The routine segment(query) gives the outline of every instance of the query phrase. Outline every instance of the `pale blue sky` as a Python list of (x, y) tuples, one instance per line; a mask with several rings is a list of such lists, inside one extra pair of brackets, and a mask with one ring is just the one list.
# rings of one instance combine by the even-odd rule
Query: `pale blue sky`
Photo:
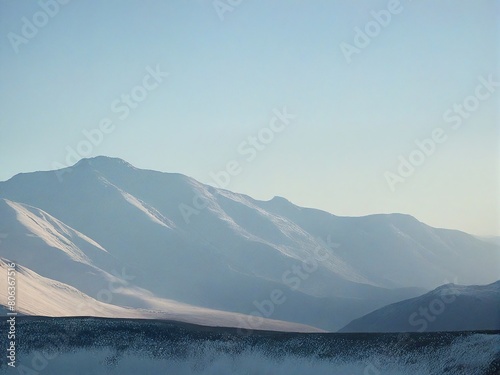
[[(132, 1), (69, 1), (16, 53), (8, 39), (11, 32), (22, 36), (23, 16), (30, 20), (41, 8), (37, 1), (0, 0), (0, 180), (6, 180), (16, 173), (51, 169), (55, 162), (64, 164), (68, 146), (75, 149), (83, 139), (82, 130), (97, 128), (102, 118), (112, 118), (115, 128), (90, 154), (121, 157), (138, 167), (182, 173), (214, 185), (209, 173), (221, 170), (229, 160), (239, 160), (242, 173), (231, 178), (228, 189), (266, 200), (280, 194), (298, 205), (321, 208), (338, 215), (361, 215), (385, 212), (406, 212), (433, 226), (460, 229), (475, 234), (499, 234), (498, 127), (499, 92), (495, 91), (455, 130), (443, 120), (443, 113), (474, 93), (480, 76), (500, 79), (498, 68), (498, 1), (400, 1), (401, 13), (393, 14), (390, 22), (348, 65), (339, 45), (344, 42), (354, 45), (355, 26), (363, 30), (372, 17), (370, 12), (387, 9), (388, 1), (244, 0), (221, 20), (210, 0)], [(385, 171), (397, 172), (399, 154), (407, 157), (415, 148), (415, 139), (427, 138), (438, 126), (444, 129), (449, 138), (392, 192), (384, 176)], [(268, 125), (274, 110), (284, 108), (298, 117), (249, 163), (237, 152), (238, 144)], [(111, 109), (111, 104), (143, 81), (148, 65), (171, 74), (123, 121)]]

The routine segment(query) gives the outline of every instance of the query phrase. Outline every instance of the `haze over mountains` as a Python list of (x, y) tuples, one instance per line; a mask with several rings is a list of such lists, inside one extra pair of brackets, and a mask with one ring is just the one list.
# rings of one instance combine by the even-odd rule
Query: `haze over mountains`
[(476, 330), (500, 330), (500, 280), (489, 285), (481, 286), (463, 286), (451, 284), (444, 285), (430, 292), (418, 297), (403, 301), (384, 307), (353, 321), (339, 331), (341, 332), (430, 332)]
[[(59, 316), (84, 316), (172, 320), (210, 326), (237, 327), (245, 329), (253, 329), (250, 320), (244, 315), (192, 306), (174, 301), (152, 297), (149, 292), (141, 296), (138, 292), (135, 298), (143, 298), (145, 307), (149, 305), (149, 309), (124, 307), (110, 303), (105, 303), (89, 296), (77, 289), (64, 283), (43, 277), (23, 266), (18, 266), (16, 275), (17, 289), (16, 311), (23, 315)], [(310, 326), (267, 319), (260, 321), (261, 329), (275, 331), (308, 332), (316, 332), (320, 330)], [(5, 259), (0, 258), (0, 277), (7, 280), (7, 263)], [(0, 291), (0, 301), (7, 301), (7, 289), (3, 287)], [(6, 314), (10, 311), (0, 305), (0, 314)], [(113, 288), (113, 295), (123, 296), (123, 290), (116, 292)], [(102, 291), (111, 292), (109, 288)], [(91, 277), (87, 280), (91, 283)]]
[[(271, 319), (296, 323), (328, 330), (335, 330), (380, 307), (412, 297), (451, 281), (462, 284), (487, 284), (499, 280), (500, 247), (462, 232), (429, 227), (410, 216), (398, 214), (360, 217), (339, 217), (320, 210), (299, 207), (280, 197), (267, 201), (257, 201), (248, 196), (205, 185), (183, 175), (137, 169), (119, 158), (97, 157), (83, 160), (67, 170), (20, 174), (0, 184), (0, 233), (8, 234), (0, 244), (0, 257), (15, 261), (30, 272), (72, 287), (88, 296), (95, 298), (114, 284), (111, 303), (116, 307), (158, 311), (186, 304), (229, 313), (258, 314)], [(254, 328), (264, 328), (257, 323)]]

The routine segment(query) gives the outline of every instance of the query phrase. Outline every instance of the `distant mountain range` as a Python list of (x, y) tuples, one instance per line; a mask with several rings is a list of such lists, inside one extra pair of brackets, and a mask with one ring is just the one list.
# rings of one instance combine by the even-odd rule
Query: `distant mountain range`
[[(27, 274), (40, 276), (40, 283), (60, 283), (83, 295), (116, 308), (134, 309), (147, 317), (149, 311), (176, 313), (180, 305), (235, 315), (231, 319), (242, 319), (256, 329), (263, 328), (264, 321), (255, 315), (274, 320), (268, 324), (298, 323), (301, 329), (338, 330), (349, 322), (386, 305), (418, 296), (433, 288), (453, 281), (462, 284), (487, 284), (499, 280), (500, 247), (459, 231), (432, 228), (407, 215), (396, 214), (359, 217), (339, 217), (320, 210), (299, 207), (280, 197), (267, 201), (258, 201), (248, 196), (205, 185), (183, 175), (137, 169), (123, 160), (105, 157), (82, 160), (72, 167), (57, 171), (20, 174), (0, 184), (0, 257), (18, 263)], [(111, 316), (118, 313), (112, 309), (100, 315)], [(44, 314), (57, 315), (59, 311), (47, 309)], [(188, 315), (184, 321), (190, 321), (195, 314)], [(39, 313), (27, 308), (26, 313)], [(226, 325), (236, 325), (226, 320)]]
[(500, 330), (500, 280), (489, 285), (483, 286), (462, 286), (451, 284), (444, 285), (432, 291), (421, 296), (396, 303), (382, 308), (353, 321), (339, 332), (430, 332), (476, 330)]

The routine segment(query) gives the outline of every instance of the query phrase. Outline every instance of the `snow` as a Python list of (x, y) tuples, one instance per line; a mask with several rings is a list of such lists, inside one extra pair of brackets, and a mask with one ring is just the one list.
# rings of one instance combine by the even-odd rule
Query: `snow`
[[(208, 186), (183, 175), (138, 169), (117, 158), (98, 157), (82, 160), (63, 174), (61, 182), (55, 172), (41, 172), (18, 175), (0, 185), (0, 234), (9, 233), (0, 246), (0, 256), (13, 260), (42, 276), (67, 284), (94, 298), (112, 282), (120, 286), (113, 296), (112, 304), (137, 308), (166, 308), (161, 301), (170, 300), (207, 308), (249, 314), (255, 310), (255, 302), (266, 300), (275, 288), (283, 290), (287, 298), (285, 306), (273, 310), (272, 318), (293, 321), (335, 330), (352, 320), (387, 304), (416, 296), (414, 287), (428, 290), (457, 279), (461, 284), (486, 284), (500, 279), (500, 247), (480, 240), (461, 232), (432, 228), (407, 215), (373, 215), (365, 217), (339, 217), (320, 210), (299, 207), (280, 197), (267, 201), (258, 201), (248, 196)], [(293, 290), (283, 280), (283, 276), (297, 267), (303, 267), (303, 261), (315, 259), (317, 249), (328, 252), (328, 257)], [(186, 220), (180, 209), (181, 205), (190, 206), (195, 212)], [(122, 280), (122, 269), (133, 270), (134, 280)], [(328, 238), (339, 246), (329, 248), (326, 242)], [(196, 196), (202, 202), (205, 208), (195, 205)]]
[(471, 286), (457, 285), (452, 283), (441, 286), (430, 292), (418, 297), (402, 301), (384, 307), (353, 321), (339, 332), (415, 332), (463, 331), (500, 330), (500, 281), (491, 284), (482, 286)]
[(235, 375), (244, 374), (301, 374), (330, 375), (360, 374), (415, 375), (440, 375), (444, 374), (465, 375), (494, 374), (498, 368), (498, 351), (500, 347), (500, 334), (467, 333), (385, 334), (330, 334), (326, 335), (255, 332), (251, 335), (240, 335), (233, 330), (214, 328), (203, 329), (178, 323), (98, 319), (56, 319), (37, 318), (19, 321), (19, 342), (23, 343), (18, 359), (20, 372), (27, 373), (32, 369), (53, 374), (116, 374), (124, 375), (141, 373), (152, 374), (172, 373), (177, 375), (200, 374)]
[[(16, 270), (17, 298), (16, 312), (27, 315), (50, 316), (86, 316), (124, 318), (139, 318), (172, 320), (210, 326), (252, 328), (247, 317), (243, 315), (197, 307), (172, 301), (157, 299), (149, 296), (149, 302), (157, 309), (136, 309), (117, 306), (99, 301), (66, 284), (43, 277), (23, 266), (18, 266)], [(267, 330), (297, 332), (321, 332), (321, 330), (309, 326), (273, 320), (263, 319), (261, 329)], [(0, 280), (7, 280), (7, 264), (11, 263), (9, 259), (0, 258)], [(3, 281), (0, 290), (0, 305), (7, 306), (7, 288)]]

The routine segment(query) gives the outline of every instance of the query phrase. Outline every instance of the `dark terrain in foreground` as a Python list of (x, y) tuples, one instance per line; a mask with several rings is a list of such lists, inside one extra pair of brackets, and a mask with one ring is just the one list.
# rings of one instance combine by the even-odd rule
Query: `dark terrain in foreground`
[[(90, 318), (17, 317), (16, 332), (17, 368), (8, 367), (5, 355), (0, 358), (0, 373), (13, 374), (24, 373), (71, 374), (131, 374), (141, 370), (143, 374), (155, 373), (192, 374), (268, 374), (297, 374), (307, 372), (319, 374), (500, 374), (500, 331), (404, 333), (332, 333), (308, 334), (242, 330), (231, 328), (207, 327), (168, 321)], [(7, 317), (2, 317), (0, 332), (7, 332)], [(2, 334), (2, 344), (6, 347), (7, 335)]]

